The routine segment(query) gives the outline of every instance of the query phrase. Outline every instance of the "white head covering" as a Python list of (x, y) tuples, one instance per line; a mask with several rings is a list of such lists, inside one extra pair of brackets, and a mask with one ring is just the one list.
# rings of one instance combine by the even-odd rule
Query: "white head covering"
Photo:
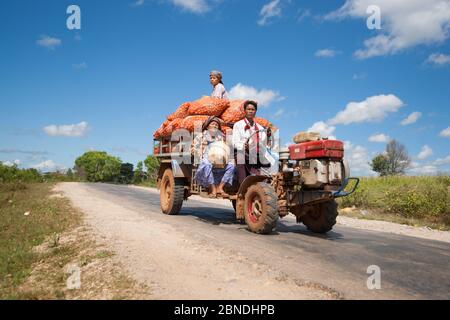
[(222, 84), (222, 74), (221, 72), (216, 70), (212, 70), (210, 73), (210, 76), (216, 76)]

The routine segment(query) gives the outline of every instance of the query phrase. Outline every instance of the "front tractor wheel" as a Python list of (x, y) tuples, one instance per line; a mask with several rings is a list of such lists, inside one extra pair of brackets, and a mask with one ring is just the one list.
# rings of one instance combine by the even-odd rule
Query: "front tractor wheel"
[(264, 182), (260, 182), (250, 187), (249, 187), (245, 195), (244, 211), (245, 221), (249, 229), (253, 232), (260, 234), (268, 234), (275, 228), (279, 215), (278, 216), (277, 194), (272, 186)]
[(160, 189), (160, 203), (161, 209), (164, 214), (170, 215), (174, 215), (178, 214), (181, 209), (184, 198), (184, 180), (175, 178), (171, 169), (166, 169), (161, 180)]
[(337, 204), (335, 200), (330, 201), (315, 205), (310, 207), (306, 209), (306, 214), (301, 217), (302, 223), (310, 230), (315, 233), (325, 233), (331, 230), (336, 223), (336, 219), (338, 215)]

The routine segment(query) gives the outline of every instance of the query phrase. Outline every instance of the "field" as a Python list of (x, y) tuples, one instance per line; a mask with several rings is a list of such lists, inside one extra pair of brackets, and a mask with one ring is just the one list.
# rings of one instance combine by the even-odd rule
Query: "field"
[(438, 176), (432, 177), (428, 176), (420, 177), (398, 176), (388, 176), (390, 177), (362, 178), (356, 192), (350, 196), (339, 199), (341, 209), (354, 206), (358, 209), (365, 209), (370, 210), (364, 215), (356, 214), (357, 217), (364, 218), (379, 219), (411, 224), (425, 225), (436, 228), (450, 230), (450, 177), (446, 176)]
[[(130, 279), (114, 261), (114, 254), (106, 247), (93, 239), (91, 230), (83, 224), (81, 213), (70, 205), (69, 201), (58, 194), (53, 194), (54, 183), (0, 183), (0, 299), (129, 299), (146, 297), (146, 290)], [(82, 282), (80, 288), (76, 290), (67, 287), (68, 272), (66, 268), (72, 264), (80, 268)]]

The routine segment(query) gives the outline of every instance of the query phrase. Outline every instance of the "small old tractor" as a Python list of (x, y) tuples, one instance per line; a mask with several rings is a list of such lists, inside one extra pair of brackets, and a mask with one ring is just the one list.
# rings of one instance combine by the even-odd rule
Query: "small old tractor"
[[(359, 182), (359, 178), (351, 178), (348, 164), (344, 159), (344, 142), (317, 137), (313, 139), (305, 139), (285, 148), (278, 148), (278, 156), (277, 167), (275, 171), (260, 170), (265, 173), (248, 175), (240, 184), (237, 180), (226, 190), (228, 194), (223, 200), (231, 201), (235, 211), (237, 220), (244, 221), (252, 232), (263, 234), (271, 233), (275, 229), (278, 219), (291, 214), (295, 215), (298, 223), (302, 223), (311, 231), (317, 233), (325, 233), (331, 230), (335, 224), (338, 213), (336, 198), (347, 196), (355, 191)], [(189, 150), (190, 141), (174, 141), (170, 136), (154, 139), (154, 155), (160, 159), (160, 166), (157, 181), (157, 185), (160, 192), (160, 205), (163, 213), (169, 215), (175, 215), (180, 212), (183, 202), (193, 195), (208, 196), (207, 192), (197, 184), (194, 178), (198, 165), (179, 161), (193, 156)], [(348, 182), (354, 180), (351, 187)], [(269, 147), (273, 144), (267, 141)], [(346, 191), (349, 186), (351, 190)]]

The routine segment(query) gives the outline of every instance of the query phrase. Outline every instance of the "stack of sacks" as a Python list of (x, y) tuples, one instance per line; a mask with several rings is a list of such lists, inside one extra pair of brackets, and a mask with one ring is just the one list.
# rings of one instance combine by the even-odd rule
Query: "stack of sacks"
[[(177, 129), (185, 129), (193, 133), (196, 125), (198, 126), (202, 124), (207, 120), (209, 116), (215, 116), (223, 120), (222, 130), (224, 134), (231, 134), (233, 129), (226, 124), (231, 124), (241, 120), (245, 117), (244, 106), (245, 100), (231, 100), (231, 101), (204, 96), (200, 99), (193, 102), (182, 103), (176, 111), (167, 117), (167, 120), (155, 131), (153, 135), (155, 139), (162, 137), (168, 136)], [(256, 117), (255, 121), (265, 128), (274, 128), (270, 122), (264, 118)]]

